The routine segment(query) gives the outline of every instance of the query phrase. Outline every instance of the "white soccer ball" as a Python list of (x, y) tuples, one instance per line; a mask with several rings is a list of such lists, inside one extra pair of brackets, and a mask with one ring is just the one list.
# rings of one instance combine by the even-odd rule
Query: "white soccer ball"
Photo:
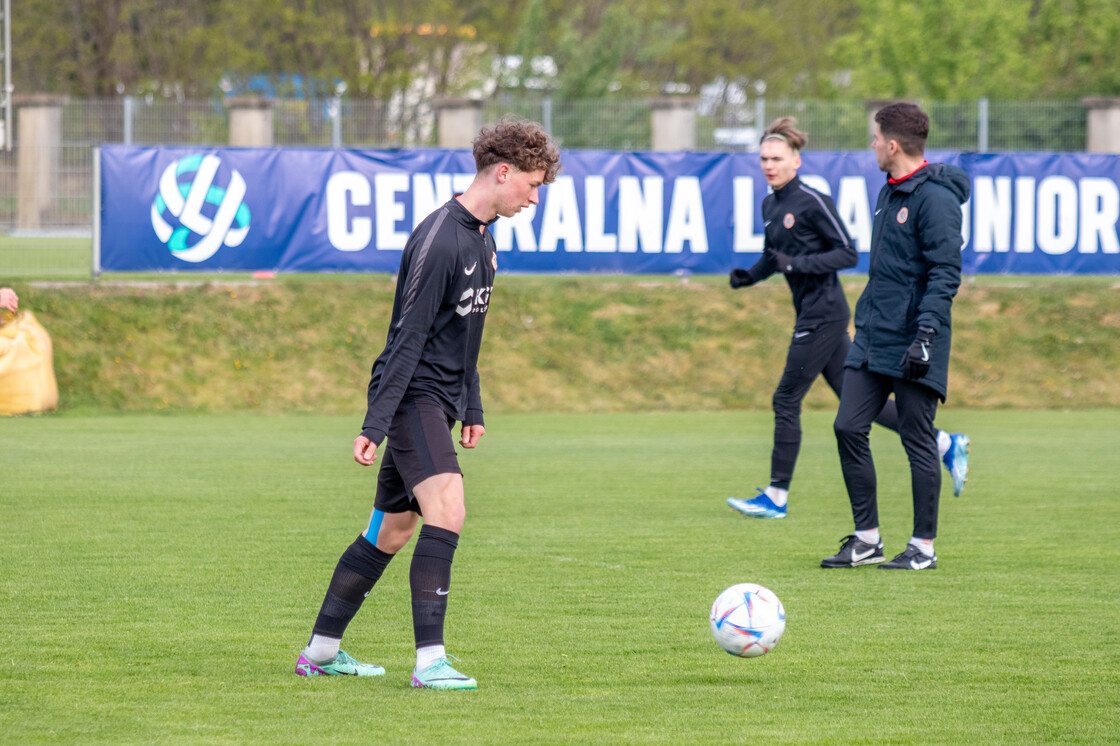
[(727, 588), (715, 600), (710, 613), (710, 625), (713, 636), (722, 649), (733, 655), (746, 658), (758, 657), (772, 650), (778, 643), (785, 629), (785, 610), (779, 598), (768, 588), (752, 583), (740, 583)]

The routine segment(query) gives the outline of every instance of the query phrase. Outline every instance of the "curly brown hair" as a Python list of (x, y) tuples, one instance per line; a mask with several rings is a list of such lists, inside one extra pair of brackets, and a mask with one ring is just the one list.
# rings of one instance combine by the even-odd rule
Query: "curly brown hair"
[(796, 128), (797, 120), (793, 117), (782, 117), (773, 121), (764, 132), (760, 142), (764, 142), (770, 139), (776, 139), (786, 143), (795, 151), (803, 149), (808, 141), (808, 135)]
[(483, 128), (473, 142), (473, 152), (476, 168), (480, 172), (499, 163), (507, 163), (522, 172), (545, 170), (544, 184), (552, 183), (560, 169), (559, 152), (549, 136), (540, 124), (506, 114), (493, 128)]
[(884, 138), (896, 140), (905, 154), (911, 156), (923, 155), (929, 132), (930, 122), (928, 115), (917, 105), (904, 102), (897, 102), (886, 106), (878, 111), (874, 118)]

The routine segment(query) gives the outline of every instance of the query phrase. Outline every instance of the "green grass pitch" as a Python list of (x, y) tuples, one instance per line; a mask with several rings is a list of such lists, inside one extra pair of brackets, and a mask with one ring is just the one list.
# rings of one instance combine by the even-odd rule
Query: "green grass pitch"
[[(478, 451), (462, 455), (468, 494), (468, 522), (456, 559), (447, 628), (448, 648), (480, 683), (477, 692), (422, 692), (408, 687), (413, 660), (407, 574), (411, 545), (394, 561), (347, 633), (345, 650), (389, 669), (384, 679), (303, 679), (292, 674), (337, 557), (368, 519), (375, 473), (350, 461), (354, 419), (301, 416), (48, 416), (0, 419), (0, 651), (0, 740), (10, 743), (284, 744), (288, 743), (671, 744), (709, 743), (878, 744), (1117, 743), (1120, 735), (1120, 504), (1116, 492), (1120, 418), (1117, 412), (991, 412), (947, 410), (939, 424), (973, 436), (973, 475), (962, 499), (944, 483), (937, 571), (820, 570), (851, 525), (828, 412), (806, 413), (804, 442), (787, 520), (762, 522), (737, 516), (723, 504), (729, 494), (749, 496), (767, 477), (771, 421), (768, 413), (493, 416)], [(779, 647), (761, 659), (739, 660), (720, 651), (708, 632), (708, 607), (722, 588), (746, 580), (771, 587), (785, 603), (789, 622)], [(910, 530), (909, 482), (903, 450), (892, 433), (874, 432), (887, 556), (901, 550)]]

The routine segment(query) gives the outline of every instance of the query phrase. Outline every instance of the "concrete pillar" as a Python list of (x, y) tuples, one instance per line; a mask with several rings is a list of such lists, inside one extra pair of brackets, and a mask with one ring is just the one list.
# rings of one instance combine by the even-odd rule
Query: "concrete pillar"
[(435, 105), (437, 113), (438, 147), (448, 149), (471, 149), (473, 141), (482, 127), (482, 101), (462, 98), (445, 98), (436, 100)]
[(1120, 97), (1089, 97), (1081, 99), (1087, 110), (1087, 135), (1086, 148), (1087, 152), (1094, 153), (1120, 154)]
[(43, 227), (44, 217), (54, 205), (57, 193), (62, 133), (62, 106), (67, 98), (46, 94), (31, 94), (13, 97), (13, 103), (17, 110), (18, 129), (17, 148), (18, 195), (16, 224), (19, 229), (39, 229)]
[(682, 151), (695, 150), (697, 143), (697, 115), (698, 99), (690, 97), (667, 97), (651, 100), (651, 148), (655, 151)]
[(271, 147), (273, 143), (273, 119), (272, 104), (271, 100), (254, 97), (234, 97), (226, 99), (225, 103), (230, 112), (230, 121), (229, 134), (231, 146), (250, 147)]

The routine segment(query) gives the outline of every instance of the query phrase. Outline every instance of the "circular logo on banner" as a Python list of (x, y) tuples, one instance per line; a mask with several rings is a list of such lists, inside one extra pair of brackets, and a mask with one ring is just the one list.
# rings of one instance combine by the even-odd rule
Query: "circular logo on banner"
[(244, 241), (250, 226), (250, 210), (243, 200), (246, 192), (245, 181), (237, 170), (230, 169), (223, 185), (218, 183), (220, 159), (213, 155), (193, 155), (171, 163), (161, 175), (156, 196), (151, 207), (151, 222), (158, 239), (180, 260), (195, 263), (209, 259), (223, 246), (236, 247)]
[(904, 206), (899, 211), (897, 215), (897, 221), (899, 224), (903, 224), (907, 221), (908, 217), (908, 208)]
[(783, 224), (786, 229), (790, 229), (794, 226), (795, 222), (795, 216), (791, 213), (787, 213), (783, 219)]

